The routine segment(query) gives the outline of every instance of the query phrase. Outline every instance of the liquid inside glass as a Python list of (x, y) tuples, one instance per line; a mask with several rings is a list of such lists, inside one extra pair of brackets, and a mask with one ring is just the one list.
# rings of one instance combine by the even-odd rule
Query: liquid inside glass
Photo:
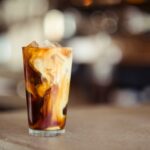
[(32, 42), (32, 43), (25, 47), (23, 47), (24, 72), (25, 76), (25, 80), (26, 96), (27, 101), (28, 117), (29, 127), (31, 130), (42, 131), (50, 131), (63, 130), (65, 126), (68, 100), (69, 89), (70, 79), (72, 60), (72, 53), (71, 49), (55, 45), (49, 46), (39, 46), (36, 42)]

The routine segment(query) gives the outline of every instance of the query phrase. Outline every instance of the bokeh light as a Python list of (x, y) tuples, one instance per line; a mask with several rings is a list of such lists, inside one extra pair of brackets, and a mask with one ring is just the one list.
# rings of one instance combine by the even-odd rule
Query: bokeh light
[(44, 19), (44, 33), (46, 37), (47, 38), (51, 40), (52, 41), (58, 41), (62, 40), (64, 33), (64, 16), (62, 12), (57, 10), (52, 10), (50, 11), (46, 14), (46, 15)]

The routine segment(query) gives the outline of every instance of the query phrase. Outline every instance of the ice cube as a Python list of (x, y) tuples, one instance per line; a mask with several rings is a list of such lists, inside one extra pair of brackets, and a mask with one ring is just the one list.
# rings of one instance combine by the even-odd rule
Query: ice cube
[(37, 42), (36, 41), (32, 41), (29, 45), (26, 46), (29, 47), (38, 47), (39, 46)]
[(39, 47), (51, 48), (50, 47), (52, 48), (61, 47), (61, 45), (57, 43), (54, 43), (48, 40), (46, 40), (41, 44), (39, 44)]
[(43, 42), (43, 46), (46, 47), (54, 47), (54, 44), (48, 40), (46, 40)]
[(55, 42), (55, 43), (52, 44), (56, 47), (62, 47), (60, 44)]
[(43, 65), (43, 61), (42, 60), (37, 58), (37, 59), (34, 60), (33, 65), (35, 69), (41, 73), (42, 73), (42, 71), (44, 66)]

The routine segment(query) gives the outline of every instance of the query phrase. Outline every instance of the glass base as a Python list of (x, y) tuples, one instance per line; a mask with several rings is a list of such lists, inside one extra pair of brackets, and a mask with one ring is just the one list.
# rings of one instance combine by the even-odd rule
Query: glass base
[(55, 136), (65, 133), (65, 129), (59, 130), (38, 130), (30, 129), (29, 127), (29, 135), (38, 136), (44, 136), (48, 137)]

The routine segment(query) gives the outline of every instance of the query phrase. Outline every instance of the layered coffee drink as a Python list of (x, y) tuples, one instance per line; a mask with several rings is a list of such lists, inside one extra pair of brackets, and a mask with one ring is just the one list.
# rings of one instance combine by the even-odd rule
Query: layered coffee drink
[[(41, 131), (45, 131), (42, 134), (48, 135), (54, 133), (64, 132), (64, 128), (65, 126), (67, 109), (69, 89), (71, 71), (72, 61), (72, 52), (71, 48), (61, 47), (60, 45), (48, 43), (49, 44), (41, 46), (37, 43), (33, 42), (27, 46), (23, 47), (24, 72), (25, 76), (25, 82), (26, 94), (28, 114), (29, 129), (29, 133), (36, 135)], [(45, 132), (49, 130), (51, 132)]]

